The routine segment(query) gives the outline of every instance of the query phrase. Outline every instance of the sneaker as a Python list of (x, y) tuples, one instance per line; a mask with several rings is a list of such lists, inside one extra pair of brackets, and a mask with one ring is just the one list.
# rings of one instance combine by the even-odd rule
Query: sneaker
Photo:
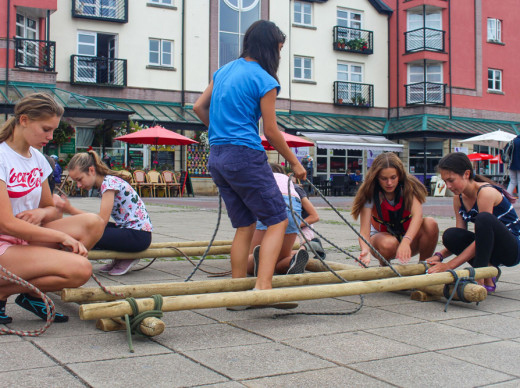
[(254, 267), (253, 273), (256, 278), (257, 274), (259, 263), (259, 257), (260, 245), (256, 245), (253, 251)]
[(116, 264), (116, 260), (111, 260), (111, 262), (102, 266), (97, 270), (100, 272), (107, 273), (111, 271), (114, 267)]
[(316, 252), (320, 257), (323, 261), (326, 257), (326, 254), (324, 250), (320, 240), (316, 238), (313, 238), (309, 243), (309, 244)]
[(294, 254), (292, 258), (289, 265), (289, 270), (288, 268), (287, 274), (299, 274), (304, 272), (306, 266), (309, 259), (309, 256), (306, 250), (302, 249), (299, 249), (295, 255)]
[(6, 315), (5, 309), (6, 303), (6, 301), (0, 301), (0, 324), (8, 324), (12, 322), (12, 318)]
[[(33, 313), (45, 321), (47, 320), (47, 309), (44, 301), (40, 298), (31, 296), (25, 293), (21, 293), (23, 294), (19, 294), (15, 300), (15, 303), (21, 307)], [(65, 315), (55, 312), (55, 318), (54, 322), (60, 323), (61, 322), (67, 322), (69, 318)]]
[(120, 276), (125, 274), (140, 261), (140, 259), (136, 259), (134, 260), (130, 259), (126, 259), (124, 260), (115, 260), (116, 262), (113, 269), (111, 269), (108, 273), (109, 275), (116, 276)]

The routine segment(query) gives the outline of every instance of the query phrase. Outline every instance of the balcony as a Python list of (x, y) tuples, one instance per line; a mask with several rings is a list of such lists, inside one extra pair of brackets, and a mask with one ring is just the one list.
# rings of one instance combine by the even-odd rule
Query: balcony
[(101, 86), (118, 87), (125, 87), (127, 83), (127, 60), (123, 59), (73, 55), (71, 57), (71, 84), (85, 84)]
[(120, 23), (128, 23), (128, 0), (72, 0), (72, 17), (77, 18), (84, 18), (105, 21)]
[(365, 54), (373, 54), (373, 33), (374, 32), (360, 29), (338, 26), (334, 26), (333, 31), (333, 49), (337, 51), (341, 51)]
[(49, 41), (26, 39), (16, 38), (14, 39), (15, 45), (15, 68), (44, 71), (47, 72), (53, 72), (55, 69), (55, 42)]
[(425, 51), (444, 52), (445, 43), (445, 31), (441, 30), (434, 29), (428, 28), (422, 28), (406, 32), (405, 33), (405, 51), (408, 53), (421, 51)]
[(346, 106), (364, 108), (369, 108), (374, 106), (374, 100), (373, 85), (369, 84), (356, 83), (352, 82), (334, 81), (334, 104), (340, 106)]
[(410, 106), (411, 105), (445, 105), (446, 84), (437, 83), (429, 82), (422, 82), (418, 83), (409, 84), (405, 85), (406, 91), (406, 104)]

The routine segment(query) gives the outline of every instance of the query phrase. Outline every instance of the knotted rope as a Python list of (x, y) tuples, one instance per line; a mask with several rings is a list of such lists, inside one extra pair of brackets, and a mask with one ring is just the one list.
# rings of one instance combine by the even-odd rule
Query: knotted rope
[(449, 294), (449, 288), (450, 284), (445, 284), (443, 291), (444, 296), (447, 300), (445, 307), (444, 312), (447, 312), (448, 307), (453, 298), (456, 294), (460, 301), (467, 303), (472, 303), (464, 297), (464, 290), (467, 284), (477, 284), (474, 278), (475, 274), (475, 270), (471, 267), (464, 268), (469, 271), (469, 276), (465, 277), (459, 277), (455, 271), (451, 269), (446, 270), (453, 276), (455, 282), (451, 294)]
[(132, 334), (136, 334), (145, 337), (150, 337), (141, 331), (140, 326), (141, 322), (146, 318), (151, 317), (161, 318), (163, 315), (162, 308), (163, 300), (162, 295), (156, 294), (151, 297), (154, 299), (154, 309), (139, 313), (139, 309), (135, 298), (130, 297), (125, 299), (130, 305), (133, 312), (131, 316), (125, 313), (124, 319), (126, 324), (127, 338), (130, 352), (134, 353), (132, 338)]

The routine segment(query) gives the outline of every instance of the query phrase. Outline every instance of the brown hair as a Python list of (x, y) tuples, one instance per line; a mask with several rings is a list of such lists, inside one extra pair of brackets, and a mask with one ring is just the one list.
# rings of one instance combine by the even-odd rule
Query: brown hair
[(402, 194), (404, 205), (406, 210), (410, 210), (413, 202), (414, 197), (418, 199), (420, 203), (426, 202), (427, 191), (424, 185), (418, 179), (406, 172), (402, 162), (395, 153), (388, 152), (380, 154), (376, 157), (368, 171), (364, 181), (361, 185), (355, 197), (351, 213), (354, 219), (358, 218), (361, 211), (367, 201), (372, 201), (374, 197), (374, 190), (381, 189), (379, 186), (378, 176), (383, 169), (390, 168), (395, 168), (399, 177), (399, 183), (402, 187)]
[(279, 164), (275, 163), (269, 163), (271, 168), (273, 172), (273, 173), (277, 173), (284, 174), (285, 176), (285, 171), (283, 167)]
[(14, 110), (14, 116), (6, 121), (0, 130), (0, 143), (4, 142), (13, 135), (16, 125), (20, 123), (20, 117), (25, 114), (31, 121), (43, 120), (54, 116), (61, 117), (64, 112), (64, 108), (53, 99), (49, 94), (43, 93), (34, 93), (26, 96), (16, 103)]
[(113, 175), (118, 177), (126, 181), (130, 181), (130, 178), (120, 172), (112, 170), (105, 165), (102, 161), (99, 156), (94, 150), (91, 150), (87, 152), (78, 153), (73, 156), (69, 162), (67, 167), (69, 171), (78, 168), (81, 172), (88, 173), (90, 167), (94, 167), (97, 174), (103, 176), (109, 175)]

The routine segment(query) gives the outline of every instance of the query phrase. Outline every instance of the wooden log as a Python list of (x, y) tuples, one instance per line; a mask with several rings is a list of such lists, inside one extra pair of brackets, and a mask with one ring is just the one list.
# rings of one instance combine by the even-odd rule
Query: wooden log
[[(91, 260), (114, 259), (138, 259), (147, 258), (170, 257), (183, 257), (184, 255), (174, 248), (150, 248), (146, 250), (138, 252), (124, 252), (100, 250), (93, 250), (89, 252), (88, 257)], [(184, 254), (190, 257), (195, 256), (202, 256), (206, 250), (206, 247), (184, 247), (179, 248)], [(215, 255), (224, 254), (230, 254), (231, 250), (231, 245), (223, 245), (221, 246), (212, 246), (207, 254)]]
[[(487, 295), (487, 290), (483, 286), (476, 284), (469, 283), (465, 286), (464, 291), (464, 297), (467, 301), (474, 302), (480, 302), (486, 299)], [(439, 299), (444, 296), (444, 285), (433, 285), (419, 289), (418, 291), (422, 292), (434, 298)], [(449, 296), (453, 291), (454, 285), (449, 285)], [(453, 300), (460, 300), (457, 295), (457, 293), (455, 293)], [(412, 299), (417, 300), (422, 300), (420, 299), (415, 299), (412, 292)], [(419, 295), (415, 296), (419, 298)]]
[[(123, 297), (115, 297), (106, 293), (98, 287), (68, 288), (62, 290), (61, 297), (64, 302), (80, 302), (109, 301), (129, 297), (141, 298), (159, 294), (163, 296), (168, 296), (198, 294), (222, 292), (243, 291), (253, 289), (257, 278), (250, 278), (223, 279), (217, 280), (185, 282), (128, 285), (106, 287), (111, 291), (123, 294)], [(274, 288), (332, 283), (339, 283), (340, 281), (335, 275), (329, 272), (319, 272), (291, 275), (274, 276), (272, 284)], [(351, 270), (336, 271), (341, 276), (348, 281), (380, 279), (397, 276), (389, 267), (375, 267), (366, 269), (358, 268)], [(403, 276), (423, 274), (425, 270), (423, 264), (414, 264), (412, 265), (398, 265), (393, 267)]]
[[(150, 337), (156, 336), (162, 333), (165, 329), (165, 325), (163, 321), (158, 318), (154, 317), (147, 317), (141, 322), (140, 327), (141, 332), (146, 335)], [(96, 328), (106, 332), (111, 331), (115, 331), (126, 330), (126, 324), (123, 318), (117, 317), (111, 318), (104, 318), (96, 320)]]
[[(275, 303), (317, 299), (410, 289), (431, 285), (453, 283), (453, 277), (449, 272), (439, 273), (359, 282), (276, 289), (253, 291), (248, 291), (163, 297), (163, 311), (174, 311), (225, 307), (243, 305), (267, 305)], [(117, 317), (133, 313), (130, 304), (126, 301), (115, 301), (102, 303), (86, 304), (80, 306), (79, 313), (82, 320)], [(475, 268), (475, 279), (497, 276), (498, 271), (495, 267)], [(140, 312), (154, 309), (155, 302), (152, 298), (144, 298), (136, 301)], [(459, 277), (469, 276), (469, 270), (460, 270), (456, 272)]]
[[(149, 249), (163, 248), (174, 247), (207, 247), (210, 241), (185, 241), (183, 242), (167, 242), (151, 243)], [(216, 240), (212, 242), (212, 246), (232, 245), (232, 240)]]
[[(325, 272), (329, 271), (325, 266), (320, 260), (311, 258), (308, 262), (306, 266), (306, 270), (313, 272)], [(335, 271), (346, 270), (356, 270), (362, 268), (359, 266), (346, 264), (326, 261), (327, 265)], [(424, 273), (424, 266), (423, 271)]]

